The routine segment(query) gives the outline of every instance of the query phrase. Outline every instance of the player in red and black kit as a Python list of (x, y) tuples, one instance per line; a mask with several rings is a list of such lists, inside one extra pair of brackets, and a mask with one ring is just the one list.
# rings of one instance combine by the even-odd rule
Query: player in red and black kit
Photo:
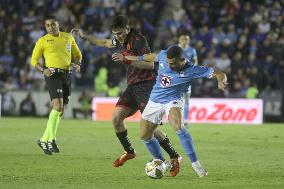
[[(135, 158), (136, 152), (132, 146), (127, 134), (127, 130), (124, 121), (128, 117), (132, 115), (138, 110), (142, 113), (147, 103), (153, 86), (156, 80), (156, 72), (154, 69), (154, 61), (152, 64), (148, 62), (128, 61), (124, 59), (124, 56), (131, 55), (140, 56), (151, 52), (146, 38), (134, 28), (129, 28), (128, 20), (125, 16), (119, 15), (113, 19), (112, 26), (112, 33), (115, 39), (98, 39), (94, 36), (86, 35), (78, 28), (71, 29), (71, 33), (75, 32), (80, 37), (88, 41), (93, 44), (109, 48), (118, 48), (119, 52), (112, 55), (112, 59), (115, 61), (119, 61), (126, 65), (127, 69), (127, 79), (128, 85), (125, 91), (121, 95), (117, 103), (112, 116), (112, 121), (116, 134), (116, 135), (124, 148), (124, 153), (114, 161), (113, 166), (117, 167), (121, 166), (128, 160)], [(162, 147), (169, 155), (171, 159), (172, 168), (170, 169), (171, 176), (176, 176), (179, 171), (179, 161), (181, 158), (177, 152), (174, 149), (165, 133), (157, 129), (154, 136), (156, 137)]]

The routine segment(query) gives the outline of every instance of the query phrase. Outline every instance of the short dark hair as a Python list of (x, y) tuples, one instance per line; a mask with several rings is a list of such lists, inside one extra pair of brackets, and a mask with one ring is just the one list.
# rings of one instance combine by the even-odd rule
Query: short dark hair
[(51, 15), (47, 15), (46, 17), (45, 15), (44, 21), (49, 20), (51, 20), (52, 19), (57, 21), (56, 16)]
[(123, 28), (127, 26), (128, 24), (129, 26), (129, 21), (127, 17), (123, 15), (119, 15), (115, 17), (114, 18), (112, 21), (111, 28), (114, 29)]
[(182, 48), (176, 45), (175, 45), (171, 47), (170, 47), (167, 52), (167, 58), (172, 59), (182, 58), (183, 52)]
[(178, 36), (178, 38), (182, 36), (189, 36), (190, 38), (190, 33), (189, 32), (181, 31), (183, 32), (178, 32), (177, 38)]

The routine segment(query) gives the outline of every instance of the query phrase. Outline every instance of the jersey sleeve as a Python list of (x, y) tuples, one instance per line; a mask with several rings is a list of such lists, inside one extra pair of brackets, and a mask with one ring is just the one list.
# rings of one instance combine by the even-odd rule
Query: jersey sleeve
[(80, 50), (77, 44), (76, 43), (76, 42), (73, 36), (71, 34), (71, 52), (73, 57), (78, 57), (78, 58), (81, 62), (82, 58), (82, 55)]
[(156, 56), (156, 60), (158, 63), (161, 59), (162, 61), (163, 55), (164, 57), (165, 50), (161, 50)]
[(36, 43), (32, 53), (31, 64), (33, 66), (35, 66), (39, 61), (43, 54), (43, 49), (44, 51), (43, 45), (43, 41), (41, 37)]
[(141, 56), (145, 54), (147, 54), (151, 52), (150, 48), (146, 39), (144, 36), (138, 36), (140, 37), (136, 37), (135, 40), (134, 44), (133, 48), (134, 46), (134, 51), (137, 56)]
[(196, 49), (193, 49), (193, 55), (192, 53), (193, 58), (198, 56), (197, 55)]
[(188, 78), (189, 79), (207, 78), (212, 78), (214, 71), (214, 69), (210, 67), (194, 65), (194, 66), (191, 67), (185, 71), (185, 74)]

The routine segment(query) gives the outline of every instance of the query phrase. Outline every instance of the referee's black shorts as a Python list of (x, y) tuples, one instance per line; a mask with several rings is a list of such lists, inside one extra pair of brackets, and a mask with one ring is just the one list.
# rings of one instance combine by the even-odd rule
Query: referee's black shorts
[(125, 91), (121, 94), (116, 106), (121, 107), (127, 108), (131, 110), (131, 115), (128, 116), (130, 116), (132, 115), (139, 110), (142, 113), (144, 110), (148, 102), (152, 88), (156, 81), (154, 80), (146, 80), (148, 81), (143, 81), (132, 85), (128, 85)]
[(71, 94), (71, 75), (69, 71), (65, 71), (67, 72), (56, 72), (52, 75), (49, 77), (45, 77), (46, 84), (48, 89), (51, 100), (52, 100), (55, 98), (63, 98), (63, 104), (68, 104), (69, 98), (69, 97)]

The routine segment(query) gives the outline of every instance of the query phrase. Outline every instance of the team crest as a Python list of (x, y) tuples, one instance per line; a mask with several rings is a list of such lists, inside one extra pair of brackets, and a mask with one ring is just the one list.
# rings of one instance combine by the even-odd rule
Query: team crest
[(171, 83), (172, 77), (165, 75), (164, 74), (161, 78), (161, 82), (160, 80), (161, 84), (161, 86), (165, 88), (171, 86)]
[(184, 71), (180, 71), (182, 72), (179, 72), (180, 77), (184, 77), (185, 75)]

